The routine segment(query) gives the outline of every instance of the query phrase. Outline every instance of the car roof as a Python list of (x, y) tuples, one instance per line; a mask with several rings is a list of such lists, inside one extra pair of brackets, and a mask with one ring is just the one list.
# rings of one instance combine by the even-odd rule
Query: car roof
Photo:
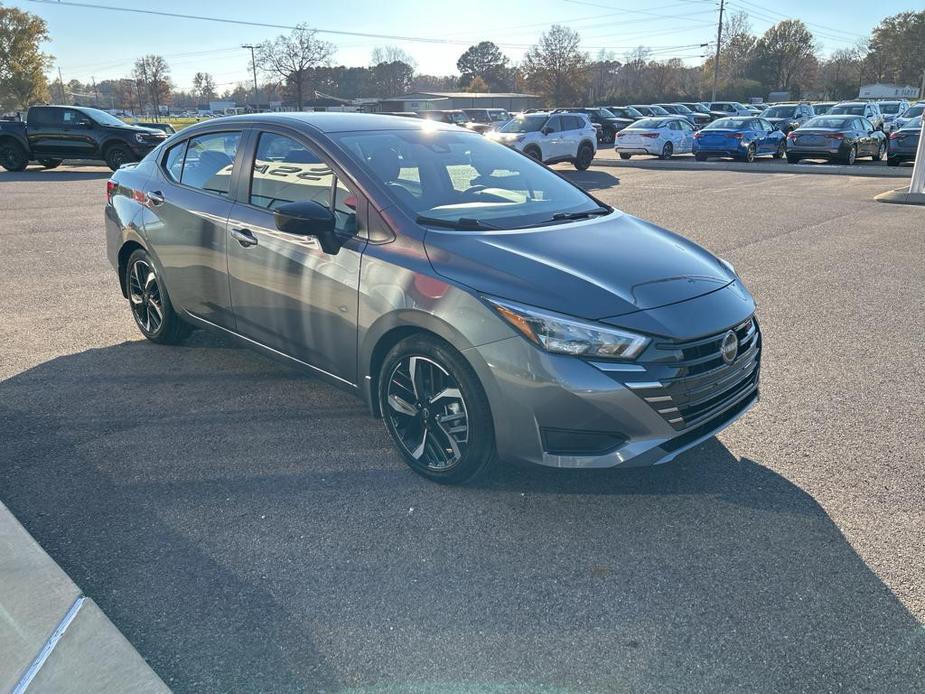
[[(183, 132), (207, 128), (211, 129), (226, 124), (254, 125), (265, 124), (270, 125), (274, 124), (294, 126), (305, 124), (323, 133), (386, 130), (411, 130), (423, 128), (421, 119), (399, 118), (391, 115), (350, 112), (286, 112), (274, 113), (246, 114), (216, 118), (186, 128)], [(462, 132), (458, 126), (428, 120), (428, 128), (444, 129), (453, 132)]]

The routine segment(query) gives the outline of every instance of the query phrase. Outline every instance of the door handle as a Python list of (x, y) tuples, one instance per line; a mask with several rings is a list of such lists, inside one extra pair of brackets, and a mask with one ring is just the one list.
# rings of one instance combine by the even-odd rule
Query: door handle
[(163, 194), (159, 191), (148, 191), (145, 195), (146, 200), (153, 206), (159, 206), (165, 202), (165, 198)]
[(257, 239), (250, 230), (243, 228), (233, 228), (230, 232), (231, 237), (235, 239), (242, 247), (246, 248), (254, 246), (258, 244), (258, 240)]

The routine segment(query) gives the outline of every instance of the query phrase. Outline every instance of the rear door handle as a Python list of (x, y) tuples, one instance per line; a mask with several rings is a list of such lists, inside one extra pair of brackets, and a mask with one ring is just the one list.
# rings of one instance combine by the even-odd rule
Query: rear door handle
[(165, 201), (164, 195), (159, 191), (148, 191), (145, 196), (146, 200), (153, 206), (158, 206), (164, 203)]
[(250, 230), (243, 228), (233, 228), (230, 232), (231, 237), (238, 241), (241, 246), (245, 248), (257, 245), (258, 241), (257, 239)]

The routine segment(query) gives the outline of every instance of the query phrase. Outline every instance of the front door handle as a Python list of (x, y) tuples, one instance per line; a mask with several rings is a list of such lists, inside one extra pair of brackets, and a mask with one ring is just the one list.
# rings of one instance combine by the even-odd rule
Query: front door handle
[(241, 246), (245, 248), (257, 245), (258, 241), (257, 239), (250, 230), (243, 228), (233, 228), (230, 232), (231, 237), (238, 241)]
[(153, 206), (159, 206), (165, 202), (165, 198), (162, 192), (158, 191), (148, 191), (145, 195), (146, 200)]

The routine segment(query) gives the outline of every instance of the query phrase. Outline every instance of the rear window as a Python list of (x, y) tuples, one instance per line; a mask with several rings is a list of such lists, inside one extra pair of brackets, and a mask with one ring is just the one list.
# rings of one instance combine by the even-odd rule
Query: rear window
[(657, 129), (666, 127), (666, 120), (659, 118), (645, 118), (635, 122), (627, 127), (626, 129)]
[(843, 118), (826, 116), (824, 117), (816, 117), (807, 121), (803, 127), (806, 128), (816, 128), (839, 129), (848, 127), (854, 119), (852, 118)]
[(742, 128), (751, 120), (744, 118), (721, 118), (705, 126), (704, 130), (713, 129), (737, 129)]
[(832, 107), (827, 113), (834, 115), (840, 114), (849, 115), (858, 115), (863, 116), (865, 112), (865, 106), (861, 104), (855, 105), (850, 104), (848, 105), (837, 105)]
[(27, 118), (27, 125), (34, 127), (51, 127), (62, 123), (62, 109), (33, 107), (28, 111)]

